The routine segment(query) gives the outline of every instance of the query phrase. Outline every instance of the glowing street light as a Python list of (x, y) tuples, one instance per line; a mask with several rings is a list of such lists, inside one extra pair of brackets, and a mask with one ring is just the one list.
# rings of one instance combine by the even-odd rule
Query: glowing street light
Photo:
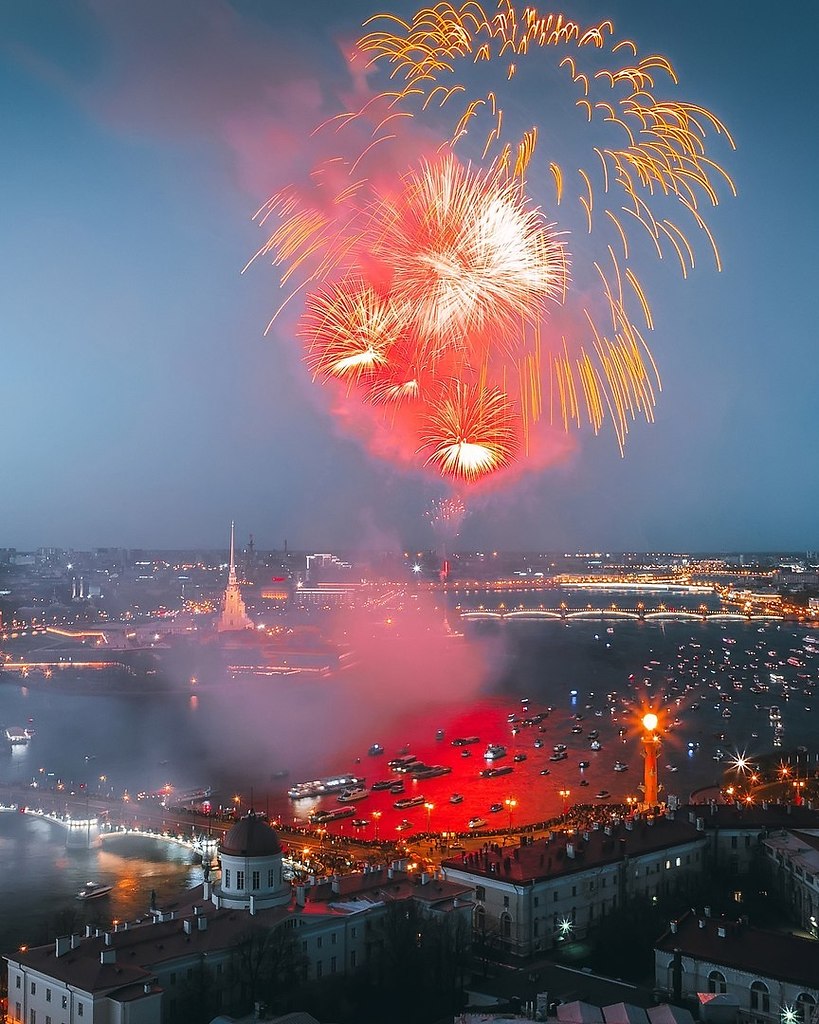
[(427, 832), (429, 833), (431, 830), (431, 813), (434, 808), (434, 803), (428, 801), (424, 803), (427, 814)]
[(379, 838), (379, 823), (383, 812), (377, 810), (372, 812), (372, 816), (374, 820), (375, 838), (377, 842)]
[(570, 789), (559, 789), (559, 795), (562, 799), (563, 803), (563, 810), (562, 812), (564, 816), (568, 813), (568, 802), (570, 795)]
[(646, 806), (651, 807), (655, 806), (658, 801), (657, 757), (660, 741), (656, 731), (659, 723), (657, 715), (653, 712), (649, 711), (642, 716), (642, 723), (644, 731), (642, 741), (644, 764), (644, 797)]

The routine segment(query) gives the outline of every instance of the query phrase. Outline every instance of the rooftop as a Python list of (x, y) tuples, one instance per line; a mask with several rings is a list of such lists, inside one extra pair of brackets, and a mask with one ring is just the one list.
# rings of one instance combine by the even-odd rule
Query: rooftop
[(496, 844), (486, 844), (482, 850), (442, 862), (444, 869), (464, 871), (475, 875), (498, 878), (514, 883), (529, 883), (569, 874), (620, 861), (627, 856), (631, 858), (686, 843), (704, 839), (704, 834), (683, 815), (639, 818), (572, 834), (555, 832), (548, 838), (514, 847), (502, 847)]
[(676, 923), (676, 933), (671, 928), (658, 939), (655, 948), (670, 955), (678, 949), (686, 956), (737, 969), (766, 978), (815, 987), (819, 978), (819, 941), (785, 933), (770, 931), (727, 919), (699, 916), (691, 910)]

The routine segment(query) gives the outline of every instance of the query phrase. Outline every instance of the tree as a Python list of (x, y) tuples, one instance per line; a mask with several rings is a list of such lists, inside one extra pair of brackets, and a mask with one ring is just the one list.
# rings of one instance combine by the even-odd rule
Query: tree
[(297, 949), (294, 937), (283, 924), (273, 929), (255, 924), (245, 931), (232, 950), (232, 977), (238, 1008), (244, 1012), (260, 1000), (269, 1006), (285, 1003), (298, 985), (305, 969), (305, 959)]

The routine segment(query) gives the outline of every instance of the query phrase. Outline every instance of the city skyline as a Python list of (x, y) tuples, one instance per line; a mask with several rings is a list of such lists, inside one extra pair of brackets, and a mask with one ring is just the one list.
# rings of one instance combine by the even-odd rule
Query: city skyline
[[(263, 331), (280, 300), (274, 272), (262, 263), (238, 273), (263, 239), (250, 217), (273, 191), (303, 170), (302, 143), (316, 121), (340, 109), (353, 84), (342, 54), (375, 8), (359, 0), (338, 7), (318, 0), (289, 10), (211, 1), (201, 4), (122, 6), (75, 2), (43, 17), (41, 7), (8, 6), (1, 13), (0, 84), (19, 100), (0, 111), (7, 148), (0, 170), (5, 195), (3, 265), (5, 291), (4, 395), (7, 498), (0, 524), (2, 546), (220, 548), (231, 518), (263, 548), (322, 546), (358, 550), (434, 547), (424, 509), (448, 490), (432, 478), (372, 457), (331, 419), (325, 398), (315, 393), (286, 318), (265, 339)], [(663, 382), (653, 424), (635, 422), (622, 461), (611, 433), (569, 435), (562, 459), (472, 499), (456, 548), (763, 551), (813, 549), (819, 483), (810, 471), (816, 417), (809, 359), (808, 286), (817, 215), (799, 184), (818, 153), (816, 137), (804, 129), (817, 96), (806, 53), (817, 12), (805, 9), (803, 27), (753, 16), (746, 5), (671, 4), (672, 18), (648, 3), (575, 3), (565, 13), (587, 23), (610, 15), (618, 31), (672, 60), (688, 96), (714, 110), (733, 132), (739, 149), (721, 157), (740, 193), (708, 214), (726, 267), (720, 275), (702, 256), (687, 282), (661, 264), (646, 268), (656, 326), (652, 342)], [(388, 8), (406, 17), (417, 5), (398, 0)]]

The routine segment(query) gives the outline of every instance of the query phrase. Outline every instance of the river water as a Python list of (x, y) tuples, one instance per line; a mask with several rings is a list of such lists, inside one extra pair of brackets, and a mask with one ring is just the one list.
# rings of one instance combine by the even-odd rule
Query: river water
[[(152, 792), (169, 783), (181, 790), (212, 786), (214, 805), (256, 806), (285, 821), (302, 820), (317, 807), (338, 807), (334, 798), (292, 804), (285, 792), (294, 782), (352, 770), (371, 782), (392, 777), (385, 761), (406, 748), (427, 763), (449, 766), (452, 773), (421, 782), (406, 781), (406, 796), (423, 796), (431, 808), (394, 809), (395, 795), (377, 791), (356, 805), (363, 835), (393, 836), (403, 818), (416, 830), (465, 830), (469, 819), (478, 817), (496, 826), (542, 820), (560, 812), (564, 800), (593, 804), (604, 791), (615, 801), (637, 793), (641, 774), (638, 713), (649, 706), (660, 711), (664, 733), (659, 775), (667, 793), (687, 798), (691, 791), (720, 781), (725, 765), (714, 759), (718, 751), (760, 754), (772, 750), (771, 704), (780, 706), (783, 749), (812, 744), (814, 695), (819, 659), (802, 645), (805, 630), (791, 624), (731, 622), (548, 621), (466, 625), (463, 635), (441, 627), (443, 609), (409, 604), (397, 620), (369, 615), (344, 623), (351, 654), (335, 677), (295, 676), (246, 681), (207, 677), (164, 695), (77, 695), (15, 682), (0, 684), (0, 726), (29, 724), (36, 732), (27, 747), (0, 747), (0, 782), (96, 793)], [(0, 813), (0, 951), (44, 939), (79, 910), (107, 920), (146, 913), (152, 888), (163, 903), (202, 878), (186, 851), (145, 840), (127, 840), (95, 850), (67, 851), (56, 826), (20, 814)], [(489, 742), (505, 745), (513, 773), (492, 779), (479, 777)], [(77, 904), (73, 894), (89, 879), (114, 883), (113, 894), (96, 905)], [(497, 607), (510, 598), (488, 593), (459, 597), (463, 605)], [(540, 724), (509, 723), (509, 717), (527, 718), (553, 708)], [(452, 738), (476, 735), (481, 743), (464, 748), (451, 745)], [(568, 759), (551, 763), (552, 747), (567, 744)], [(590, 750), (589, 731), (598, 731), (601, 750)], [(367, 755), (374, 742), (384, 746), (384, 756)], [(531, 606), (543, 598), (538, 593), (523, 599)], [(629, 767), (615, 774), (615, 760)], [(349, 820), (336, 829), (353, 830)]]

